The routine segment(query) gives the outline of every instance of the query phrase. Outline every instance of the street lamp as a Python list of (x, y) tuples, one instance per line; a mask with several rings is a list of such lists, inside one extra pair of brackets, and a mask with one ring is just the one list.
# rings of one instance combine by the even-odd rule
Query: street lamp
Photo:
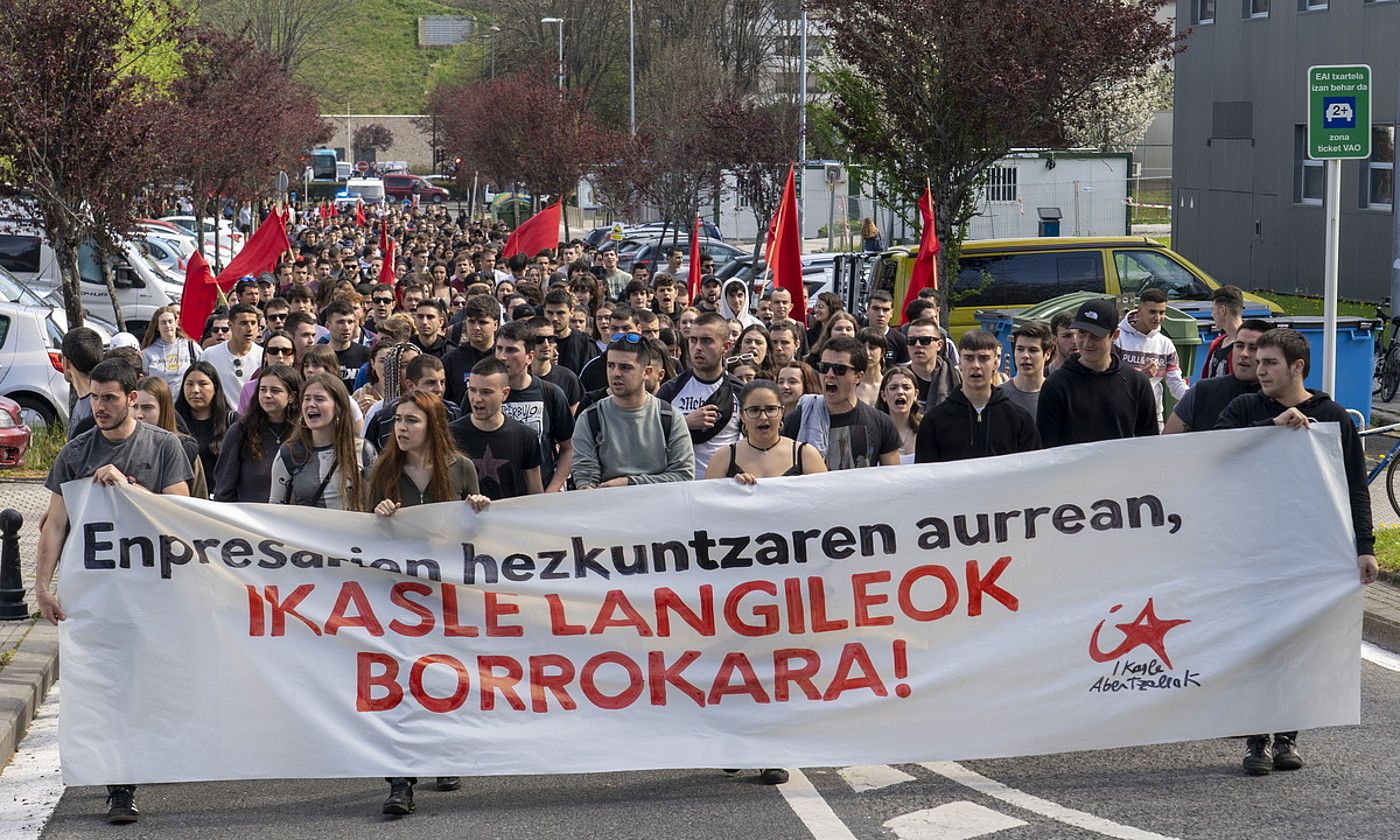
[(565, 77), (565, 71), (563, 57), (564, 19), (557, 17), (545, 17), (540, 20), (541, 24), (558, 24), (558, 85), (561, 96), (564, 89)]
[(489, 27), (490, 37), (490, 65), (489, 78), (494, 79), (496, 67), (495, 59), (496, 51), (496, 36), (502, 31), (499, 26), (493, 25)]
[(629, 130), (631, 135), (635, 137), (636, 133), (635, 71), (635, 0), (629, 0), (628, 24), (629, 28)]

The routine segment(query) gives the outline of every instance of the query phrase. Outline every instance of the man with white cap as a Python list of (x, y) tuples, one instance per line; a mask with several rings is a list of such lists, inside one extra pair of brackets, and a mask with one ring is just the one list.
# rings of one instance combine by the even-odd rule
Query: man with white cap
[(1112, 351), (1118, 334), (1118, 313), (1112, 299), (1096, 298), (1082, 303), (1070, 325), (1077, 335), (1079, 352), (1069, 357), (1045, 382), (1040, 392), (1037, 421), (1043, 446), (1047, 448), (1070, 444), (1159, 434), (1157, 404), (1151, 385), (1146, 376), (1126, 364)]

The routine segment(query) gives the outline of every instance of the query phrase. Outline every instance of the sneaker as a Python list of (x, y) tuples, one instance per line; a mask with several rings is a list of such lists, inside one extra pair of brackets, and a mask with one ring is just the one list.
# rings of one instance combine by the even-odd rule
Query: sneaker
[(108, 822), (114, 824), (128, 824), (136, 822), (139, 817), (139, 812), (134, 803), (135, 786), (127, 785), (109, 786), (109, 795), (107, 799), (109, 806), (107, 814)]
[(436, 778), (436, 790), (443, 792), (454, 791), (461, 788), (461, 778), (457, 776), (451, 776), (441, 777)]
[(1247, 737), (1247, 752), (1243, 760), (1243, 767), (1245, 771), (1253, 775), (1268, 775), (1275, 765), (1269, 753), (1270, 735), (1256, 735)]
[(1296, 747), (1296, 738), (1288, 735), (1275, 735), (1273, 741), (1272, 769), (1283, 771), (1290, 771), (1300, 769), (1304, 766), (1304, 762)]
[(770, 768), (761, 770), (760, 777), (760, 782), (764, 784), (773, 785), (785, 784), (789, 779), (789, 774), (787, 770), (779, 768)]
[(391, 783), (391, 791), (382, 808), (382, 813), (386, 815), (405, 816), (413, 812), (415, 808), (413, 796), (413, 785), (407, 781), (401, 782), (397, 781)]

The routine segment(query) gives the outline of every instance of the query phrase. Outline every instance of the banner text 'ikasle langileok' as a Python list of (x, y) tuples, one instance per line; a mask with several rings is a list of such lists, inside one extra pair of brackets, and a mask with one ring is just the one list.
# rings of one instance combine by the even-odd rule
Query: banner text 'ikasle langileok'
[(247, 778), (577, 772), (672, 767), (825, 766), (1036, 754), (1351, 723), (1358, 721), (1360, 594), (1336, 427), (1324, 424), (1307, 431), (1248, 430), (1096, 444), (957, 464), (864, 469), (742, 486), (727, 480), (558, 494), (497, 503), (479, 516), (463, 503), (402, 509), (393, 518), (294, 507), (221, 504), (75, 482), (64, 487), (73, 523), (62, 562), (64, 699), (61, 751), (67, 784)]

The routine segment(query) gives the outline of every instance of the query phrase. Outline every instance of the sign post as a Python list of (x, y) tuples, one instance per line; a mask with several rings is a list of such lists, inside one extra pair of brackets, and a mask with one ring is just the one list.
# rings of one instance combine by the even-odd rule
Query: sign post
[(1367, 65), (1311, 66), (1308, 71), (1308, 155), (1313, 160), (1326, 160), (1326, 227), (1325, 244), (1323, 366), (1322, 379), (1323, 390), (1330, 394), (1335, 394), (1335, 369), (1341, 187), (1341, 161), (1345, 159), (1365, 159), (1371, 155), (1371, 68)]

